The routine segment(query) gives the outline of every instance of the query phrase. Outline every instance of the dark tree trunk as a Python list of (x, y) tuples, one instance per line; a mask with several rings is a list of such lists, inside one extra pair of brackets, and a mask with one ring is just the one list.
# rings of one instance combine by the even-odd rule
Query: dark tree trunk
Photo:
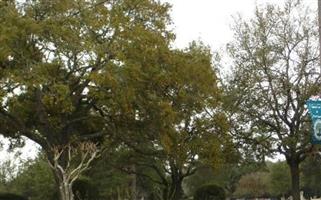
[(184, 197), (184, 192), (182, 186), (182, 180), (178, 179), (172, 180), (172, 183), (163, 188), (162, 195), (163, 200), (182, 200)]
[(137, 192), (138, 194), (137, 187), (137, 181), (136, 170), (136, 166), (134, 165), (131, 166), (133, 172), (134, 172), (131, 176), (132, 180), (131, 181), (131, 199), (133, 200), (137, 200)]
[(163, 191), (162, 196), (163, 200), (167, 200), (169, 197), (169, 189), (166, 185), (166, 188), (165, 186), (163, 190), (162, 193)]
[(184, 192), (182, 186), (182, 179), (177, 177), (176, 177), (177, 179), (171, 181), (173, 181), (170, 189), (170, 196), (169, 200), (182, 200), (184, 196)]
[(182, 186), (182, 181), (177, 181), (179, 182), (175, 183), (175, 194), (174, 192), (173, 200), (182, 200), (184, 196), (184, 192)]
[(288, 164), (290, 168), (291, 178), (291, 191), (293, 199), (294, 200), (300, 200), (300, 175), (299, 166), (299, 162), (295, 160), (291, 160), (293, 161), (288, 161)]

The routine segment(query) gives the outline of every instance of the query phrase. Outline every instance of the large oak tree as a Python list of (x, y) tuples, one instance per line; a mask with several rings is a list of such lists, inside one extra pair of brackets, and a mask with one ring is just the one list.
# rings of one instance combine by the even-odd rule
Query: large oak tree
[[(152, 51), (143, 46), (138, 46), (141, 52), (149, 51), (149, 56), (145, 58), (145, 54), (139, 54), (135, 51), (125, 52), (128, 58), (135, 58), (124, 61), (122, 69), (118, 72), (127, 78), (120, 81), (127, 89), (116, 94), (115, 98), (119, 99), (121, 107), (113, 111), (117, 114), (117, 118), (112, 118), (115, 122), (115, 128), (120, 134), (115, 135), (115, 141), (122, 141), (120, 148), (129, 150), (123, 170), (147, 179), (155, 185), (154, 195), (163, 200), (175, 200), (182, 199), (184, 195), (182, 184), (185, 178), (196, 172), (198, 163), (205, 161), (214, 165), (224, 160), (224, 156), (231, 151), (232, 144), (226, 133), (228, 126), (221, 108), (220, 90), (217, 85), (216, 72), (211, 62), (211, 54), (208, 48), (200, 44), (192, 43), (190, 47), (184, 50), (175, 50), (167, 48), (156, 48)], [(103, 98), (96, 104), (106, 121), (110, 120), (106, 103), (107, 98)], [(103, 84), (98, 83), (102, 88), (98, 91), (102, 92), (109, 88)], [(141, 55), (144, 59), (135, 59)], [(98, 92), (98, 96), (105, 95)]]
[[(113, 131), (112, 121), (101, 120), (101, 116), (95, 106), (99, 98), (105, 98), (105, 115), (111, 118), (118, 113), (112, 113), (114, 107), (120, 106), (112, 95), (119, 80), (124, 79), (118, 76), (118, 71), (126, 60), (126, 51), (136, 52), (137, 57), (131, 57), (132, 67), (136, 66), (134, 60), (147, 58), (156, 48), (168, 45), (173, 35), (166, 30), (166, 26), (169, 22), (168, 11), (168, 5), (152, 0), (59, 0), (55, 1), (41, 0), (19, 1), (9, 0), (0, 2), (0, 96), (1, 100), (0, 109), (0, 133), (6, 136), (15, 137), (25, 136), (39, 144), (45, 152), (58, 182), (62, 200), (68, 200), (73, 199), (72, 188), (73, 181), (78, 178), (73, 176), (88, 167), (89, 163), (96, 155), (100, 140), (103, 135), (111, 135)], [(104, 96), (97, 95), (97, 82), (105, 85)], [(76, 159), (70, 159), (88, 154), (87, 161)], [(150, 51), (141, 52), (138, 46), (150, 47)], [(128, 95), (124, 94), (123, 99)]]
[(262, 150), (258, 153), (277, 153), (284, 156), (290, 169), (292, 181), (292, 194), (295, 200), (299, 199), (300, 183), (299, 179), (300, 175), (299, 167), (301, 162), (305, 159), (312, 146), (309, 139), (310, 129), (310, 123), (304, 106), (307, 99), (319, 91), (320, 83), (320, 75), (317, 26), (314, 15), (299, 2), (288, 1), (283, 8), (277, 6), (269, 5), (263, 8), (257, 8), (255, 15), (251, 20), (238, 20), (235, 25), (235, 40), (229, 46), (229, 50), (234, 66), (232, 75), (229, 80), (228, 94), (229, 107), (233, 113), (230, 118), (234, 123), (235, 137), (252, 145), (253, 151)]

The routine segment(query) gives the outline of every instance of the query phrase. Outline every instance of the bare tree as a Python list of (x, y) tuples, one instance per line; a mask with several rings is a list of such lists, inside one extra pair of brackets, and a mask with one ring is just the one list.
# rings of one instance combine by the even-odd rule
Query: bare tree
[(59, 179), (59, 189), (62, 200), (74, 200), (74, 195), (72, 189), (73, 184), (79, 177), (83, 172), (89, 168), (91, 162), (98, 156), (100, 151), (96, 144), (89, 142), (83, 142), (75, 144), (70, 143), (66, 145), (62, 146), (55, 146), (51, 149), (54, 156), (52, 160), (48, 161), (50, 166), (53, 170), (55, 174)]

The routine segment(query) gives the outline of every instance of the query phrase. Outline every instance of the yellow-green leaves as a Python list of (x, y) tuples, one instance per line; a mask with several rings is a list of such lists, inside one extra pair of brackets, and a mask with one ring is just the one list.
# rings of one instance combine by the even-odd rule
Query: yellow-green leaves
[(49, 92), (44, 95), (42, 99), (43, 103), (50, 113), (68, 113), (72, 112), (74, 108), (71, 101), (70, 96), (70, 91), (68, 87), (68, 86), (61, 84), (55, 84), (50, 87)]

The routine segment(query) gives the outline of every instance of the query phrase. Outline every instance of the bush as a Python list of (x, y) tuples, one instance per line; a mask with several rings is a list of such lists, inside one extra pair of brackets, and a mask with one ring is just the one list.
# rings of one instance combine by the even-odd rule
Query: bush
[(27, 200), (27, 198), (23, 197), (22, 196), (10, 193), (0, 193), (0, 200)]
[(198, 188), (196, 191), (194, 195), (194, 200), (225, 200), (225, 194), (224, 189), (218, 186), (213, 184), (208, 184), (210, 185), (204, 185)]
[(73, 185), (73, 191), (75, 195), (75, 200), (89, 200), (98, 199), (98, 192), (94, 187), (92, 183), (88, 178), (83, 177), (79, 179), (75, 181), (75, 182)]

